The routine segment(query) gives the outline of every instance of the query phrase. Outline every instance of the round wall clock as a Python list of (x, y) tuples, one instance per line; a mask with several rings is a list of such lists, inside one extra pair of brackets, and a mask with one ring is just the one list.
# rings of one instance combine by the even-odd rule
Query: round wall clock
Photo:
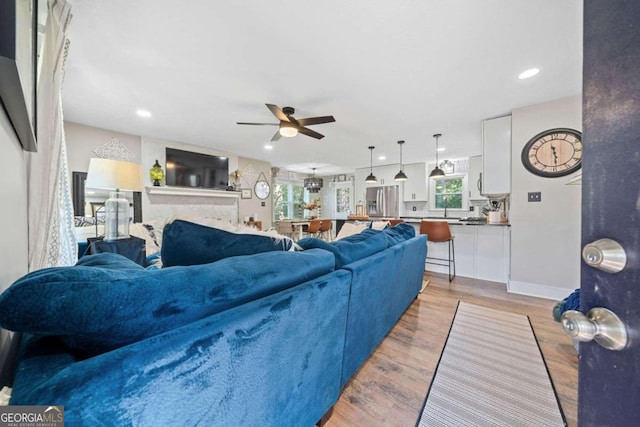
[(532, 173), (539, 176), (553, 178), (568, 175), (580, 169), (581, 165), (583, 152), (582, 148), (581, 132), (572, 129), (564, 128), (556, 128), (539, 133), (528, 141), (524, 147), (522, 152), (521, 159), (525, 168)]
[(254, 190), (256, 197), (263, 200), (268, 198), (270, 194), (270, 186), (268, 182), (263, 180), (258, 180), (255, 185)]

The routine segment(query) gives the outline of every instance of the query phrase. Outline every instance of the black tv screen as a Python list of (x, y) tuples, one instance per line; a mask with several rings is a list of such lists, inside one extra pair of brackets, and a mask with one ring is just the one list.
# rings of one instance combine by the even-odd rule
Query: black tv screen
[(228, 158), (224, 157), (191, 152), (170, 148), (166, 148), (166, 185), (173, 186), (204, 188), (226, 190), (228, 186), (228, 179), (229, 175), (228, 166)]

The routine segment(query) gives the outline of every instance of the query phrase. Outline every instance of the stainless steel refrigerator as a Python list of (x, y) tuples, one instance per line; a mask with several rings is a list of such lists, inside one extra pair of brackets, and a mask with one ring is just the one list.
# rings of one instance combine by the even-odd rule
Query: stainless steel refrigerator
[(366, 197), (367, 215), (370, 217), (377, 218), (381, 217), (396, 218), (399, 216), (399, 203), (400, 197), (399, 186), (395, 185), (396, 186), (390, 186), (370, 187), (366, 189)]

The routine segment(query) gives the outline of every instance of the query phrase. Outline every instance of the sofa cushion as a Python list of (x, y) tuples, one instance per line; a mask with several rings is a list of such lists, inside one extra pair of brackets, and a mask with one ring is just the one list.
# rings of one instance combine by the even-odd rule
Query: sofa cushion
[(332, 271), (335, 263), (333, 254), (317, 250), (300, 252), (271, 252), (239, 257), (232, 257), (213, 263), (195, 266), (147, 270), (119, 255), (106, 253), (83, 257), (76, 266), (48, 268), (30, 273), (18, 280), (0, 295), (0, 326), (10, 330), (42, 335), (58, 335), (72, 348), (88, 355), (101, 353), (177, 327), (258, 298), (275, 293)]
[(294, 243), (288, 238), (277, 238), (254, 234), (235, 233), (220, 229), (201, 225), (181, 220), (176, 220), (164, 226), (162, 241), (161, 255), (163, 267), (182, 265), (183, 266), (209, 263), (233, 256), (247, 255), (271, 251), (289, 251)]
[(302, 239), (297, 243), (304, 249), (320, 248), (332, 252), (335, 257), (335, 268), (338, 269), (357, 260), (364, 258), (387, 248), (387, 239), (381, 231), (370, 229), (366, 229), (361, 232), (333, 242), (326, 242), (320, 239), (314, 238), (308, 238)]
[(409, 224), (404, 223), (400, 223), (393, 227), (385, 228), (382, 232), (385, 236), (387, 240), (387, 247), (390, 247), (407, 240), (412, 238), (416, 235), (414, 227)]

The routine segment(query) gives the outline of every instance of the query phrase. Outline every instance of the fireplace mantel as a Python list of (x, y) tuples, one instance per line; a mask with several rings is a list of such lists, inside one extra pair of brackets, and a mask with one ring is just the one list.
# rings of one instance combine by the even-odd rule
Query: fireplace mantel
[(180, 187), (166, 186), (146, 186), (146, 192), (151, 195), (183, 196), (209, 197), (216, 198), (222, 197), (229, 198), (239, 198), (241, 193), (236, 191), (226, 191), (201, 188)]

